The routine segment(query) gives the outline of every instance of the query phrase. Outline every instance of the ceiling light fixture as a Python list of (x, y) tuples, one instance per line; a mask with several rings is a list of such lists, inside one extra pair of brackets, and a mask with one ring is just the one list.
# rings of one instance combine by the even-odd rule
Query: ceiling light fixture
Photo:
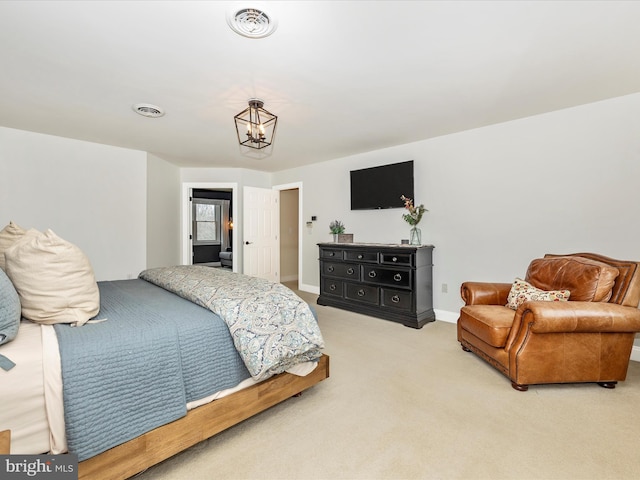
[(253, 98), (248, 101), (249, 107), (234, 116), (237, 135), (240, 145), (260, 150), (271, 145), (275, 137), (277, 122), (277, 117), (263, 108), (264, 103), (261, 99)]
[(240, 35), (250, 38), (262, 38), (270, 35), (277, 29), (277, 21), (270, 15), (258, 8), (242, 8), (237, 10), (235, 9), (229, 10), (227, 14), (227, 22), (231, 29)]
[(155, 118), (161, 117), (165, 115), (165, 113), (163, 109), (157, 106), (150, 104), (143, 103), (139, 103), (132, 106), (133, 110), (140, 115), (148, 117)]

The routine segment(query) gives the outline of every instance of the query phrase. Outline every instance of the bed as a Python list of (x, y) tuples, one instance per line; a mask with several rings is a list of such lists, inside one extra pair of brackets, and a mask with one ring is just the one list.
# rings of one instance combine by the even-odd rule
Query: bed
[[(100, 309), (91, 318), (78, 322), (36, 323), (23, 318), (13, 339), (0, 345), (0, 353), (9, 369), (0, 371), (0, 431), (11, 430), (10, 452), (14, 454), (75, 453), (79, 460), (79, 478), (100, 479), (124, 479), (311, 387), (329, 376), (329, 358), (322, 353), (323, 343), (313, 309), (284, 286), (211, 267), (182, 266), (145, 270), (138, 279), (97, 283)], [(8, 254), (5, 279), (16, 280)], [(29, 295), (21, 296), (24, 313)], [(1, 444), (7, 444), (7, 434), (0, 434)]]

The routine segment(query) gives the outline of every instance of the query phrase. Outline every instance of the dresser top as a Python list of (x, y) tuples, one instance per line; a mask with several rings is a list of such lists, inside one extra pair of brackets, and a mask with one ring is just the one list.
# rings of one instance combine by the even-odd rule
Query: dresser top
[(409, 248), (413, 249), (422, 248), (434, 248), (434, 245), (422, 245), (400, 244), (372, 243), (363, 243), (351, 242), (347, 243), (331, 242), (325, 242), (317, 244), (320, 246), (327, 247), (337, 247), (344, 248), (342, 247), (364, 248), (368, 247), (372, 248), (376, 247), (377, 248)]

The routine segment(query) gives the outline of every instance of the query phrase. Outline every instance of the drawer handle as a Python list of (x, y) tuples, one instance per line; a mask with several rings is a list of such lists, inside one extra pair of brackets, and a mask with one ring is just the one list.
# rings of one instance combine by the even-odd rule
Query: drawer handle
[(397, 257), (392, 257), (392, 261), (395, 262), (399, 261), (398, 260)]
[(363, 259), (363, 255), (361, 254), (360, 254), (356, 257), (359, 259)]
[(335, 291), (337, 287), (336, 286), (335, 284), (331, 284), (329, 288), (331, 291)]
[(372, 270), (372, 272), (371, 270), (368, 274), (368, 276), (371, 278), (375, 278), (377, 276), (376, 272)]
[(400, 297), (399, 299), (398, 295), (394, 295), (391, 299), (392, 302), (394, 303), (398, 303), (400, 301)]
[(365, 291), (362, 289), (360, 289), (357, 293), (358, 296), (361, 297), (365, 296)]
[(334, 267), (332, 266), (328, 266), (327, 269), (328, 272), (332, 272), (334, 271)]
[(402, 278), (401, 274), (397, 273), (393, 276), (394, 280), (399, 282), (400, 280), (401, 282)]
[(335, 256), (335, 252), (331, 252), (327, 255), (331, 257)]
[(354, 274), (354, 269), (352, 268), (348, 268), (347, 273), (347, 274), (352, 275)]

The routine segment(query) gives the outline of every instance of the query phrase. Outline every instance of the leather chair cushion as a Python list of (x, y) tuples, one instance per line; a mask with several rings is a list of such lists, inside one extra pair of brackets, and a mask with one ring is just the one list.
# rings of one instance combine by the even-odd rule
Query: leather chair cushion
[(578, 256), (569, 256), (567, 257), (560, 257), (542, 258), (533, 260), (529, 266), (525, 280), (537, 288), (548, 291), (553, 290), (570, 290), (570, 301), (583, 301), (606, 302), (611, 298), (613, 286), (619, 273), (618, 269), (604, 263)]
[(514, 321), (515, 311), (505, 306), (493, 305), (469, 305), (462, 307), (459, 321), (461, 328), (469, 332), (479, 338), (486, 343), (497, 348), (502, 348), (506, 345), (506, 341)]

